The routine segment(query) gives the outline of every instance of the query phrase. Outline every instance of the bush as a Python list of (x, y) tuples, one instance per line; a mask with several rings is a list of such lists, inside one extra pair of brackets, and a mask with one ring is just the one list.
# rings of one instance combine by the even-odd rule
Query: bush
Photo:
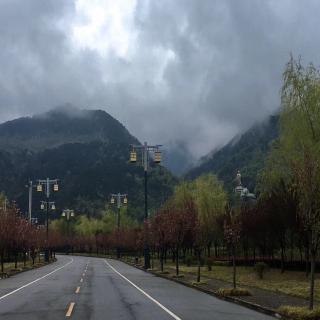
[(211, 258), (207, 258), (205, 262), (206, 262), (207, 267), (208, 271), (212, 271), (213, 261)]
[(193, 264), (193, 260), (194, 260), (192, 256), (190, 255), (189, 255), (185, 257), (185, 262), (188, 267), (189, 267)]
[(225, 297), (226, 296), (251, 296), (251, 294), (247, 289), (237, 288), (236, 289), (232, 288), (222, 288), (216, 291), (216, 293), (217, 295)]
[(254, 265), (254, 269), (257, 274), (259, 278), (259, 279), (263, 279), (264, 274), (269, 268), (267, 264), (263, 262), (259, 262)]
[(228, 261), (214, 261), (213, 265), (216, 266), (230, 266), (230, 262)]
[(320, 308), (314, 309), (315, 310), (310, 310), (305, 307), (282, 306), (281, 306), (278, 310), (277, 310), (279, 314), (285, 317), (296, 320), (316, 320), (320, 319)]

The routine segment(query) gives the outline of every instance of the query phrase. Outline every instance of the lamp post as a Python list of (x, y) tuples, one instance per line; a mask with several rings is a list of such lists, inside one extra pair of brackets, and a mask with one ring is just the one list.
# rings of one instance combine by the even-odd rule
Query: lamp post
[[(120, 249), (119, 240), (120, 222), (120, 212), (122, 204), (127, 205), (128, 201), (127, 198), (127, 194), (124, 194), (119, 193), (115, 194), (111, 194), (111, 204), (115, 204), (116, 201), (118, 211), (117, 216), (117, 225), (118, 237), (117, 253), (117, 257), (119, 260), (120, 256)], [(123, 199), (123, 203), (122, 201)]]
[[(145, 195), (144, 200), (145, 204), (144, 205), (144, 216), (145, 222), (147, 222), (148, 216), (148, 192), (147, 183), (149, 163), (149, 151), (154, 152), (154, 162), (160, 165), (161, 161), (161, 154), (160, 147), (163, 145), (149, 145), (145, 141), (143, 145), (132, 145), (132, 149), (130, 155), (130, 163), (137, 163), (137, 150), (141, 152), (142, 164), (144, 168), (144, 191)], [(144, 254), (144, 268), (147, 269), (151, 268), (150, 261), (150, 251), (148, 241), (148, 232), (145, 233)], [(145, 224), (146, 229), (148, 224)]]
[(28, 188), (28, 219), (31, 224), (32, 222), (32, 202), (33, 188), (34, 188), (38, 187), (32, 183), (34, 182), (31, 180), (29, 180), (27, 185), (24, 187)]
[[(70, 241), (70, 225), (71, 217), (72, 219), (75, 215), (74, 210), (66, 209), (62, 212), (61, 216), (66, 218), (67, 224), (67, 233), (68, 241)], [(70, 248), (70, 242), (69, 244), (67, 254), (69, 254)]]
[(58, 183), (58, 179), (51, 179), (48, 178), (44, 179), (39, 179), (38, 181), (37, 188), (37, 192), (43, 192), (43, 185), (47, 200), (41, 202), (41, 209), (47, 208), (46, 209), (46, 235), (47, 247), (45, 251), (45, 261), (49, 263), (49, 251), (48, 247), (49, 233), (49, 207), (51, 204), (51, 209), (55, 211), (55, 206), (54, 202), (50, 202), (50, 194), (52, 184), (53, 186), (53, 191), (56, 192), (59, 190)]

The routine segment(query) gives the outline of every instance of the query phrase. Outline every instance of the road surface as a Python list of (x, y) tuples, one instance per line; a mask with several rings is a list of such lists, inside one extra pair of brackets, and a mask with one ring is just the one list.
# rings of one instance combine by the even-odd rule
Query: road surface
[(109, 319), (116, 320), (120, 319), (129, 320), (139, 319), (164, 320), (170, 319), (195, 320), (268, 320), (275, 319), (243, 307), (217, 299), (211, 296), (168, 280), (157, 277), (127, 265), (119, 261), (106, 259), (70, 256), (58, 256), (58, 261), (48, 266), (22, 273), (7, 279), (0, 280), (0, 320), (6, 320), (67, 319)]

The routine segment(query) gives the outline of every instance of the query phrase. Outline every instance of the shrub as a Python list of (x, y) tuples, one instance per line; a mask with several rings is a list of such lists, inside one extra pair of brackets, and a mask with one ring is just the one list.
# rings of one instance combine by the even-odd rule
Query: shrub
[(310, 310), (305, 307), (282, 306), (281, 306), (278, 310), (277, 310), (279, 314), (285, 317), (296, 320), (316, 320), (320, 319), (320, 308), (314, 309), (315, 310)]
[(216, 266), (230, 266), (230, 262), (228, 261), (214, 261), (213, 265)]
[(222, 288), (216, 291), (216, 293), (217, 295), (222, 296), (251, 296), (251, 294), (247, 289), (237, 288), (236, 289), (232, 288)]
[(264, 274), (269, 268), (267, 264), (263, 262), (259, 262), (254, 265), (254, 269), (257, 274), (259, 278), (259, 279), (263, 279)]
[(206, 262), (207, 267), (208, 271), (212, 271), (213, 261), (211, 258), (207, 258), (205, 262)]
[(190, 255), (189, 255), (185, 257), (185, 262), (188, 267), (190, 267), (192, 265), (193, 261), (193, 257)]

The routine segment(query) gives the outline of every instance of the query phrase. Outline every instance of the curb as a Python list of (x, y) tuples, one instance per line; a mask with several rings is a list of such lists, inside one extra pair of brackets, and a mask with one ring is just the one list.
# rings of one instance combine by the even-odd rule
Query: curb
[(178, 283), (187, 287), (192, 288), (197, 290), (215, 297), (216, 298), (222, 300), (240, 305), (261, 313), (268, 314), (266, 315), (272, 316), (279, 319), (286, 319), (279, 314), (275, 311), (275, 310), (267, 308), (258, 304), (248, 302), (239, 298), (227, 296), (225, 297), (218, 295), (213, 291), (208, 289), (202, 288), (196, 285), (193, 285), (189, 283), (180, 280), (176, 278), (172, 278), (167, 276), (163, 274), (159, 274), (150, 270), (147, 270), (142, 267), (140, 267), (136, 265), (120, 259), (114, 259), (120, 261), (126, 264), (148, 273), (153, 275), (159, 277)]

